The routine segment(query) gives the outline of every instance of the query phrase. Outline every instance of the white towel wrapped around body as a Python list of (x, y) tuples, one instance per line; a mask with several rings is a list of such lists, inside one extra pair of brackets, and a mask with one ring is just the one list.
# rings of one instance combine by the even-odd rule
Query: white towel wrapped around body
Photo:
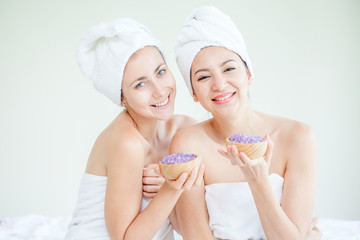
[[(82, 178), (78, 195), (78, 199), (72, 219), (69, 225), (68, 231), (64, 240), (110, 240), (105, 223), (104, 212), (104, 205), (107, 180), (107, 176), (99, 176), (85, 173)], [(166, 221), (153, 239), (154, 240), (174, 240), (174, 232), (169, 220), (168, 218)], [(142, 201), (141, 211), (143, 211), (152, 200), (148, 198), (143, 198)]]
[[(218, 183), (205, 186), (206, 191), (205, 195), (206, 203), (209, 215), (209, 224), (214, 236), (219, 239), (240, 240), (254, 239), (255, 240), (266, 239), (260, 220), (256, 206), (249, 186), (247, 182), (236, 182), (232, 183)], [(281, 204), (282, 191), (284, 179), (277, 174), (272, 174), (269, 176), (271, 185), (277, 200)]]

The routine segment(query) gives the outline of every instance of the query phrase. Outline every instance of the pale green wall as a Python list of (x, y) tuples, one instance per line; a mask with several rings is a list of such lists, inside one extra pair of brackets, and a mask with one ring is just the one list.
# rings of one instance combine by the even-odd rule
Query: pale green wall
[(360, 184), (359, 129), (360, 115), (359, 79), (360, 71), (360, 1), (241, 1), (237, 0), (207, 1), (83, 1), (23, 1), (1, 1), (0, 6), (0, 211), (0, 217), (17, 216), (35, 213), (51, 216), (71, 216), (76, 199), (79, 181), (93, 143), (100, 131), (113, 119), (120, 109), (94, 90), (90, 82), (81, 73), (76, 62), (76, 50), (79, 39), (93, 24), (121, 17), (131, 17), (145, 24), (162, 40), (167, 60), (178, 82), (176, 112), (190, 115), (201, 121), (210, 116), (191, 100), (175, 64), (173, 48), (177, 30), (191, 10), (203, 4), (212, 4), (229, 14), (243, 33), (255, 72), (255, 79), (250, 95), (253, 107), (258, 110), (302, 121), (312, 125), (317, 135), (319, 148), (317, 192), (314, 216), (344, 219), (360, 219)]

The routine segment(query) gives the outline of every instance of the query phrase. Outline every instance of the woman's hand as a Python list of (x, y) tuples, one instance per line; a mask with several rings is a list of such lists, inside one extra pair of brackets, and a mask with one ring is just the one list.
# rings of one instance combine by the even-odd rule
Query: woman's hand
[(148, 164), (143, 170), (143, 176), (142, 180), (143, 186), (143, 196), (146, 197), (151, 198), (155, 197), (155, 196), (161, 187), (165, 180), (161, 174), (160, 173), (159, 165), (157, 164)]
[(189, 176), (186, 172), (181, 174), (180, 177), (176, 180), (166, 180), (167, 183), (172, 189), (177, 190), (181, 190), (181, 191), (190, 189), (194, 186), (198, 186), (200, 185), (203, 178), (205, 166), (202, 162), (199, 167), (194, 168)]
[(320, 240), (322, 238), (322, 234), (320, 230), (316, 225), (318, 222), (318, 218), (313, 218), (311, 224), (310, 222), (309, 228), (306, 235), (305, 240)]
[[(161, 175), (161, 171), (158, 164), (148, 164), (143, 170), (143, 197), (154, 198), (157, 193), (165, 181), (164, 177)], [(169, 187), (175, 190), (180, 190), (189, 189), (193, 186), (199, 186), (203, 178), (204, 170), (204, 164), (202, 163), (199, 167), (192, 170), (192, 171), (189, 177), (187, 173), (183, 173), (177, 180), (170, 181), (172, 180), (166, 180)]]
[(267, 149), (265, 155), (261, 157), (254, 159), (250, 159), (246, 154), (242, 152), (238, 153), (238, 151), (235, 145), (227, 146), (227, 151), (219, 150), (218, 151), (221, 155), (229, 159), (233, 165), (239, 166), (242, 171), (247, 179), (248, 182), (257, 182), (264, 177), (267, 177), (268, 175), (270, 163), (273, 150), (273, 143), (268, 135), (265, 138), (267, 142)]

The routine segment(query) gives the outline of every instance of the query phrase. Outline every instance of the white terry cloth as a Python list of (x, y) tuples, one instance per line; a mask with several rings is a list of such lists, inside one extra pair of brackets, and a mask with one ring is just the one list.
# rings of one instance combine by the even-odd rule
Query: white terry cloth
[[(206, 190), (205, 197), (209, 215), (209, 224), (214, 236), (219, 239), (240, 240), (254, 239), (252, 240), (266, 239), (251, 191), (247, 182), (236, 182), (234, 183), (218, 183), (204, 186)], [(284, 179), (277, 174), (270, 174), (270, 182), (279, 204), (281, 203), (282, 191)]]
[[(81, 181), (78, 195), (78, 199), (72, 219), (69, 225), (68, 231), (64, 240), (110, 240), (105, 223), (104, 214), (104, 208), (105, 194), (107, 183), (107, 177), (84, 173)], [(170, 223), (169, 218), (166, 221), (153, 239), (154, 240), (173, 240), (174, 238), (172, 225)], [(143, 198), (142, 201), (141, 211), (147, 207), (151, 200), (147, 198)]]
[[(63, 240), (67, 230), (70, 219), (69, 217), (51, 217), (37, 214), (35, 215), (29, 215), (13, 217), (0, 218), (0, 240)], [(360, 240), (360, 221), (350, 220), (344, 220), (324, 218), (320, 218), (318, 225), (323, 235), (322, 240)], [(182, 240), (181, 236), (175, 233), (175, 240)]]
[(254, 75), (251, 62), (246, 49), (245, 43), (241, 34), (229, 16), (212, 6), (203, 6), (194, 10), (187, 18), (184, 23), (180, 28), (180, 30), (176, 40), (175, 49), (177, 64), (191, 95), (193, 95), (190, 74), (191, 66), (197, 53), (203, 48), (211, 46), (219, 46), (224, 47), (238, 54), (245, 63), (251, 74), (252, 79)]
[(13, 217), (0, 218), (0, 239), (3, 240), (63, 240), (69, 223), (70, 219), (69, 217), (50, 217), (38, 214), (33, 214), (29, 215)]
[(126, 64), (132, 54), (146, 46), (155, 46), (160, 50), (160, 41), (154, 38), (148, 28), (134, 20), (129, 18), (121, 18), (94, 26), (81, 38), (78, 50), (78, 63), (84, 75), (92, 81), (96, 90), (103, 94), (111, 100), (117, 105), (121, 105), (121, 85)]

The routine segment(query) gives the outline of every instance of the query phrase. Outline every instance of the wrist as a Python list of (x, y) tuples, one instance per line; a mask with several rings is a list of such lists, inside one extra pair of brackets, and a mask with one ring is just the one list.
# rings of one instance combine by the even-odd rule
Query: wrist
[(266, 175), (260, 176), (258, 176), (254, 178), (249, 180), (248, 183), (250, 187), (251, 188), (255, 188), (257, 189), (262, 188), (268, 184), (270, 184), (270, 180), (268, 175), (264, 174)]
[(161, 189), (163, 189), (163, 191), (165, 191), (171, 194), (177, 194), (179, 195), (185, 190), (181, 188), (182, 189), (177, 189), (171, 186), (171, 184), (170, 184), (166, 181), (165, 181), (162, 186)]

